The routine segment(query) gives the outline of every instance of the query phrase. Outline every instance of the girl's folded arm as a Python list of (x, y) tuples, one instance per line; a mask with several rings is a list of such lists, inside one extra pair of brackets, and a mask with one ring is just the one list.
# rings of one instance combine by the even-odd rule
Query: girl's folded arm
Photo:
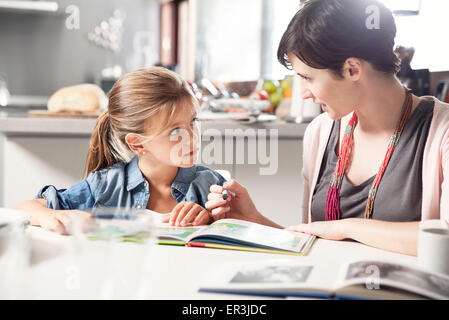
[(51, 214), (56, 210), (47, 208), (47, 200), (43, 198), (38, 199), (30, 200), (21, 203), (16, 206), (15, 209), (29, 213), (30, 217), (30, 224), (34, 226), (40, 226), (40, 222), (39, 216), (43, 215), (44, 214)]
[(63, 233), (67, 233), (67, 228), (69, 224), (69, 220), (67, 213), (71, 210), (75, 210), (85, 208), (92, 207), (94, 203), (94, 198), (91, 190), (92, 186), (98, 179), (98, 175), (94, 174), (67, 189), (62, 189), (58, 190), (53, 186), (45, 186), (39, 191), (35, 199), (23, 202), (17, 205), (16, 209), (26, 212), (30, 215), (30, 224), (34, 226), (40, 226), (46, 229)]

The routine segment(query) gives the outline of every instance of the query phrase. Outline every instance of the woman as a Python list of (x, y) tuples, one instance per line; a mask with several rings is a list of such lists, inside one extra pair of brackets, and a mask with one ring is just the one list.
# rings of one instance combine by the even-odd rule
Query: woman
[[(292, 19), (279, 45), (278, 59), (284, 66), (292, 68), (301, 78), (302, 97), (322, 105), (323, 113), (309, 125), (304, 136), (303, 165), (304, 192), (303, 207), (303, 224), (287, 228), (292, 230), (314, 234), (322, 238), (334, 240), (352, 239), (377, 248), (416, 256), (419, 221), (433, 219), (449, 219), (449, 107), (434, 98), (414, 96), (403, 87), (396, 77), (400, 62), (393, 52), (396, 29), (392, 13), (377, 0), (309, 0)], [(281, 227), (258, 212), (245, 188), (234, 180), (222, 187), (212, 186), (206, 208), (215, 215), (244, 219), (276, 227)], [(235, 196), (224, 201), (221, 195), (223, 189), (234, 190)]]

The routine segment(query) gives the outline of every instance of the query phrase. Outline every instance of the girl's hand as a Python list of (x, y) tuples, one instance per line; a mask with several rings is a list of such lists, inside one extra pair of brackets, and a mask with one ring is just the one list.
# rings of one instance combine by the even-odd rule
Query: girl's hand
[(285, 229), (292, 231), (300, 232), (317, 236), (324, 239), (331, 240), (343, 240), (347, 238), (344, 226), (345, 220), (338, 220), (336, 221), (324, 221), (314, 222), (306, 224), (302, 224), (288, 227)]
[(71, 232), (71, 224), (72, 218), (69, 216), (73, 214), (77, 215), (80, 220), (80, 224), (81, 226), (85, 224), (94, 217), (92, 215), (86, 212), (78, 210), (52, 210), (52, 212), (42, 212), (38, 214), (39, 225), (44, 229), (56, 232), (63, 235), (69, 235)]
[(193, 202), (182, 201), (176, 205), (173, 209), (169, 220), (169, 224), (173, 226), (186, 226), (191, 222), (194, 226), (201, 225), (210, 224), (213, 220), (210, 213), (205, 209), (201, 206)]
[[(230, 180), (223, 185), (223, 187), (218, 185), (212, 185), (210, 188), (210, 192), (208, 196), (208, 201), (205, 205), (207, 209), (211, 212), (214, 220), (226, 218), (230, 218), (250, 221), (258, 223), (262, 216), (257, 210), (246, 189), (235, 180)], [(222, 190), (232, 190), (228, 194), (228, 198), (224, 201), (222, 194)]]

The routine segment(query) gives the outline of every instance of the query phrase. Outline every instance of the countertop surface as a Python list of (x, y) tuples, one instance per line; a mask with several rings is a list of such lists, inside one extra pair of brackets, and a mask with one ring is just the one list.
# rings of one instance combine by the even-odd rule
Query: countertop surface
[[(339, 269), (350, 261), (357, 260), (372, 261), (374, 265), (385, 261), (417, 267), (417, 258), (381, 250), (350, 241), (334, 241), (318, 239), (307, 256), (296, 256), (217, 249), (211, 249), (161, 245), (148, 248), (144, 245), (130, 243), (83, 241), (72, 236), (63, 236), (35, 227), (28, 227), (26, 233), (31, 245), (31, 257), (29, 265), (25, 265), (21, 268), (7, 269), (2, 274), (14, 290), (3, 292), (3, 299), (170, 299), (261, 299), (257, 296), (215, 294), (199, 292), (199, 288), (206, 283), (218, 281), (229, 268), (257, 263), (261, 265), (276, 263), (290, 263), (313, 266), (313, 270), (310, 280), (328, 284), (330, 289), (338, 277)], [(76, 275), (82, 275), (76, 283), (72, 281)], [(79, 284), (76, 288), (72, 284)], [(370, 273), (375, 271), (364, 271)]]
[[(22, 113), (0, 112), (0, 133), (9, 136), (66, 136), (89, 137), (92, 132), (97, 119), (70, 118), (40, 118), (28, 117), (26, 113)], [(203, 138), (217, 135), (234, 136), (242, 136), (249, 137), (264, 134), (268, 136), (272, 134), (277, 134), (279, 138), (301, 139), (308, 124), (309, 123), (289, 123), (279, 120), (262, 122), (246, 123), (239, 120), (220, 119), (218, 120), (201, 120), (201, 130)]]

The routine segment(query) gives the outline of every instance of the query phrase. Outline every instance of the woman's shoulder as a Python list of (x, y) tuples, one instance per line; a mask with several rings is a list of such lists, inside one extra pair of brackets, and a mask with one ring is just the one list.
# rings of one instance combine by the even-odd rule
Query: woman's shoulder
[(449, 104), (441, 101), (435, 97), (431, 96), (422, 96), (424, 97), (419, 97), (424, 100), (433, 101), (434, 103), (434, 114), (433, 121), (438, 123), (449, 125), (448, 118), (449, 120)]
[(311, 123), (309, 123), (305, 131), (303, 140), (304, 156), (306, 156), (310, 159), (319, 152), (320, 148), (324, 148), (327, 143), (334, 121), (334, 120), (329, 117), (327, 113), (323, 113), (313, 119)]
[(334, 120), (329, 117), (327, 113), (322, 113), (316, 117), (309, 123), (307, 127), (304, 135), (309, 137), (315, 137), (317, 136), (324, 131), (325, 131), (331, 127), (332, 127)]
[(438, 143), (443, 143), (447, 144), (449, 140), (449, 104), (441, 101), (436, 98), (432, 96), (425, 96), (420, 98), (426, 100), (434, 101), (434, 108), (432, 120), (430, 129), (428, 137), (428, 141), (432, 142), (433, 144)]

